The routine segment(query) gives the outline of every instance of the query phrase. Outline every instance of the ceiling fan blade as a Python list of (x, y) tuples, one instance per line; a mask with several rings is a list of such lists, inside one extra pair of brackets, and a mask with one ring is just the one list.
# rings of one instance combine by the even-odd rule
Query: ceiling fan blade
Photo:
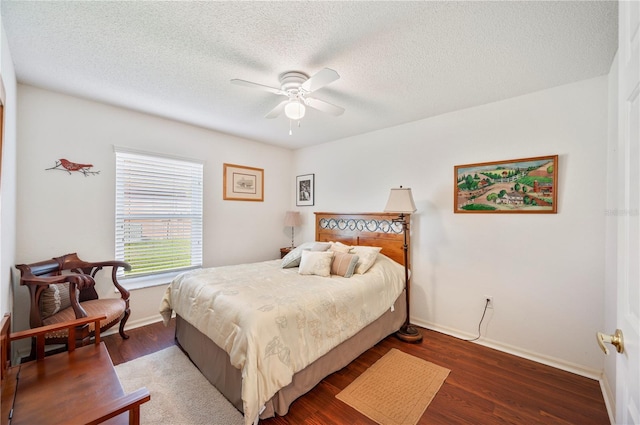
[(265, 114), (265, 118), (271, 119), (275, 118), (280, 115), (283, 111), (285, 106), (289, 101), (285, 100), (281, 102), (266, 115)]
[(229, 81), (233, 84), (253, 88), (254, 88), (280, 95), (287, 95), (287, 93), (278, 88), (268, 86), (239, 79), (233, 79)]
[(332, 115), (337, 116), (344, 114), (345, 109), (341, 107), (332, 104), (315, 98), (311, 98), (307, 97), (304, 102), (309, 106), (313, 108)]
[(323, 87), (340, 78), (339, 74), (335, 70), (328, 68), (324, 68), (311, 77), (302, 84), (300, 87), (308, 92), (312, 92), (317, 90)]

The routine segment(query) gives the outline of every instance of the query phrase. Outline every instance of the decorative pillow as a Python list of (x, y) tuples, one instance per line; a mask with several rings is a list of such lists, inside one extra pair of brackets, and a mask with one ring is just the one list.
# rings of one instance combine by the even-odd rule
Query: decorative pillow
[(346, 245), (340, 242), (332, 242), (331, 241), (329, 250), (336, 252), (340, 252), (347, 253), (351, 252), (352, 247), (348, 245)]
[(62, 284), (52, 284), (43, 291), (40, 298), (40, 310), (42, 319), (45, 319), (70, 306), (71, 305), (69, 291), (69, 283), (64, 283)]
[(347, 278), (351, 277), (353, 274), (357, 263), (359, 259), (358, 255), (339, 252), (335, 252), (331, 266), (331, 275), (338, 275)]
[(352, 247), (353, 253), (359, 256), (359, 260), (356, 266), (355, 271), (356, 274), (362, 274), (366, 273), (376, 261), (378, 253), (381, 251), (382, 247), (358, 246)]
[(310, 251), (315, 251), (317, 252), (326, 251), (330, 248), (331, 244), (328, 242), (317, 242), (311, 247)]
[(309, 250), (316, 242), (306, 242), (293, 249), (287, 254), (282, 258), (281, 268), (289, 268), (298, 267), (300, 263), (301, 258), (301, 254), (303, 250)]
[(309, 251), (303, 251), (299, 268), (299, 274), (304, 275), (315, 275), (327, 277), (330, 276), (331, 264), (334, 253), (330, 251), (319, 252)]
[(292, 250), (282, 259), (281, 268), (289, 268), (298, 267), (300, 263), (302, 251), (325, 251), (329, 249), (331, 243), (313, 242), (306, 242), (297, 247)]

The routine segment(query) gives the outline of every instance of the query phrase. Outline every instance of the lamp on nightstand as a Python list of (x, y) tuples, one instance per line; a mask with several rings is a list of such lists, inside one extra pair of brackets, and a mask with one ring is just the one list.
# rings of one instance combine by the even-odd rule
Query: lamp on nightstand
[(302, 223), (300, 213), (296, 211), (287, 211), (285, 216), (284, 225), (291, 228), (291, 234), (292, 232), (291, 241), (291, 248), (294, 248), (294, 228), (300, 226)]
[(401, 223), (404, 235), (404, 243), (403, 247), (404, 255), (406, 298), (406, 318), (405, 322), (396, 334), (397, 337), (403, 341), (416, 343), (422, 341), (422, 335), (410, 322), (410, 282), (408, 268), (408, 251), (407, 236), (409, 228), (409, 223), (405, 214), (410, 214), (416, 211), (415, 205), (410, 188), (404, 188), (401, 186), (398, 188), (392, 188), (390, 194), (387, 204), (384, 211), (389, 212), (399, 213), (398, 218), (393, 219), (393, 223)]

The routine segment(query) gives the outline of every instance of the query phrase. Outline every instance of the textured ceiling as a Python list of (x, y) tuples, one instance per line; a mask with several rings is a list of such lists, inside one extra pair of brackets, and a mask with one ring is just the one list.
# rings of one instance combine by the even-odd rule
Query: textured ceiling
[[(617, 5), (616, 1), (462, 2), (51, 2), (3, 0), (0, 11), (19, 82), (154, 114), (235, 135), (294, 149), (334, 140), (601, 75), (607, 74), (617, 47)], [(315, 92), (314, 96), (347, 109), (339, 118), (311, 109), (289, 136), (289, 120), (283, 116), (270, 120), (263, 117), (284, 98), (270, 93), (230, 84), (235, 77), (279, 88), (278, 75), (291, 69), (312, 75), (326, 66), (337, 71), (342, 78)]]

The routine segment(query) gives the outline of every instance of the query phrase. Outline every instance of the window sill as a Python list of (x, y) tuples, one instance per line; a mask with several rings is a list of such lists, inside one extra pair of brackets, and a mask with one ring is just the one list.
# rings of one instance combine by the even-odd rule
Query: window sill
[(130, 291), (169, 284), (175, 277), (184, 272), (184, 271), (165, 273), (145, 276), (130, 278), (122, 278), (118, 280), (124, 288)]

